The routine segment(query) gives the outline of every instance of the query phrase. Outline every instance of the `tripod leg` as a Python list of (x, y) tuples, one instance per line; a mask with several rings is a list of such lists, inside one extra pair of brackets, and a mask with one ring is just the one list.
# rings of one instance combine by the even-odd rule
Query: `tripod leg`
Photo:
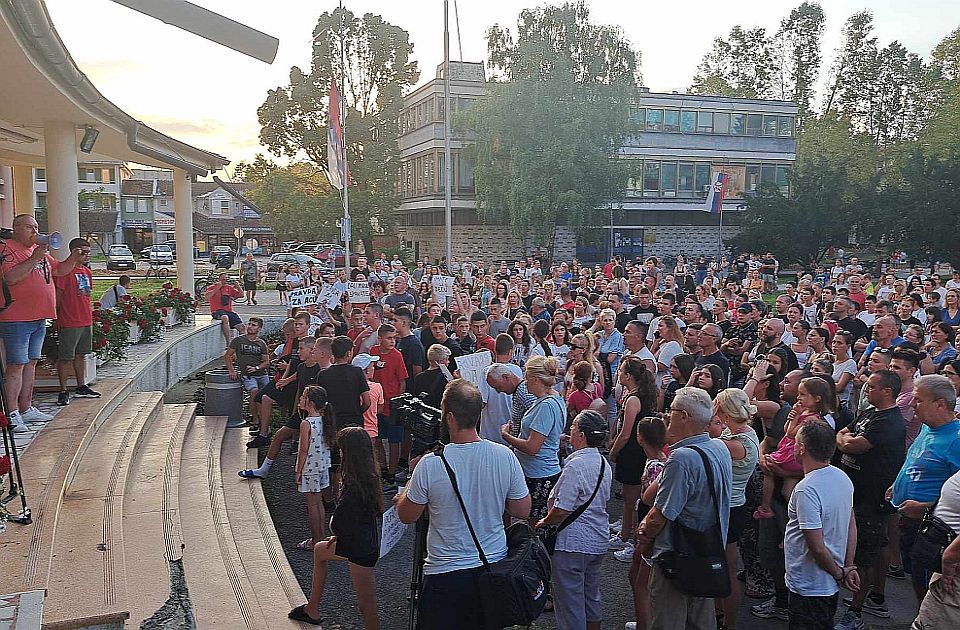
[[(7, 402), (4, 390), (5, 377), (2, 369), (0, 369), (0, 411), (4, 416), (3, 429), (5, 450), (12, 460), (11, 481), (11, 493), (13, 493), (15, 485), (19, 486), (19, 493), (21, 501), (21, 513), (8, 519), (13, 522), (24, 524), (32, 523), (31, 512), (27, 505), (26, 497), (16, 444), (7, 413), (8, 409)], [(14, 473), (16, 480), (14, 484)]]
[[(5, 505), (18, 495), (18, 486), (14, 474), (14, 469), (12, 465), (8, 473), (10, 481), (10, 489), (8, 494), (0, 500), (0, 505)], [(3, 427), (0, 431), (3, 436), (4, 455), (8, 457), (12, 460), (11, 449), (15, 448), (15, 444), (12, 433), (8, 431), (8, 427)]]

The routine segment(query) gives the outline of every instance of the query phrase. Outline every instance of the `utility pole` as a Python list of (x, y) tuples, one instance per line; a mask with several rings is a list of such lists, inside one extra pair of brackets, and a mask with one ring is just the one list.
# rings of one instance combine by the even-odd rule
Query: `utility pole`
[(447, 273), (450, 273), (452, 262), (452, 172), (451, 149), (451, 135), (450, 130), (451, 118), (450, 81), (449, 20), (449, 0), (444, 0), (444, 149), (444, 183), (446, 252)]

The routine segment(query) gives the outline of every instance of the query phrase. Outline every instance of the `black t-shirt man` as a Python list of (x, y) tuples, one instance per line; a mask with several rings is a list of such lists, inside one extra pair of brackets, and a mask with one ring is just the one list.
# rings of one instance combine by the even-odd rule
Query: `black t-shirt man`
[(397, 340), (397, 348), (403, 357), (408, 377), (405, 391), (409, 392), (413, 392), (414, 366), (420, 366), (422, 370), (427, 368), (427, 364), (424, 347), (414, 334), (412, 334)]
[(637, 306), (630, 310), (630, 318), (638, 320), (644, 324), (649, 325), (653, 318), (659, 315), (658, 309), (651, 304), (645, 307)]
[(840, 460), (840, 468), (849, 475), (855, 487), (854, 508), (877, 512), (883, 504), (885, 492), (891, 486), (904, 462), (905, 456), (905, 421), (899, 408), (895, 406), (881, 411), (870, 409), (860, 415), (850, 429), (852, 436), (864, 438), (870, 442), (871, 448), (864, 453), (858, 454), (843, 453)]
[(349, 426), (362, 426), (363, 419), (360, 400), (363, 393), (369, 391), (369, 386), (363, 370), (348, 363), (332, 365), (318, 374), (317, 379), (317, 384), (325, 388), (330, 402), (335, 412), (337, 429)]
[(617, 330), (623, 333), (628, 323), (634, 319), (632, 315), (625, 310), (616, 315), (615, 326)]
[(726, 382), (720, 385), (725, 388), (729, 382), (730, 376), (730, 361), (719, 349), (713, 353), (709, 355), (703, 355), (698, 353), (696, 356), (696, 366), (701, 367), (705, 365), (712, 364), (717, 365), (723, 373)]

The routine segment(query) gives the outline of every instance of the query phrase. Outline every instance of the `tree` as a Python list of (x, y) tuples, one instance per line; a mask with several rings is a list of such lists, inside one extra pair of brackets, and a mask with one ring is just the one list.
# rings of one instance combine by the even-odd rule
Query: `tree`
[(601, 218), (599, 210), (621, 197), (626, 178), (625, 164), (616, 154), (633, 128), (629, 120), (630, 107), (636, 92), (639, 57), (617, 28), (590, 23), (588, 8), (581, 2), (521, 11), (515, 38), (508, 30), (495, 25), (488, 32), (488, 64), (495, 81), (490, 84), (487, 98), (473, 106), (464, 116), (464, 123), (476, 132), (476, 142), (467, 154), (474, 159), (478, 209), (486, 218), (508, 223), (517, 237), (532, 236), (552, 251), (558, 224), (566, 224), (582, 237)]
[(712, 50), (706, 55), (698, 68), (689, 92), (696, 94), (716, 94), (726, 96), (745, 98), (772, 98), (775, 93), (774, 86), (775, 66), (772, 45), (763, 28), (744, 29), (738, 24), (731, 29), (728, 39), (716, 38)]
[(825, 21), (823, 10), (818, 3), (804, 2), (781, 21), (780, 28), (775, 37), (780, 81), (780, 99), (793, 101), (798, 107), (798, 117), (801, 129), (811, 110), (811, 105), (822, 60), (820, 47)]
[[(419, 75), (415, 61), (410, 60), (413, 48), (407, 32), (370, 13), (358, 18), (349, 10), (339, 8), (322, 14), (314, 30), (313, 56), (309, 74), (293, 66), (288, 85), (269, 91), (267, 99), (258, 110), (262, 142), (275, 155), (298, 160), (305, 158), (315, 167), (326, 167), (327, 128), (327, 98), (331, 80), (343, 78), (347, 153), (352, 183), (349, 193), (354, 238), (361, 240), (367, 253), (372, 251), (373, 237), (396, 224), (396, 209), (400, 202), (395, 193), (399, 170), (399, 115), (404, 91), (416, 83)], [(341, 47), (346, 61), (345, 69), (341, 63)]]

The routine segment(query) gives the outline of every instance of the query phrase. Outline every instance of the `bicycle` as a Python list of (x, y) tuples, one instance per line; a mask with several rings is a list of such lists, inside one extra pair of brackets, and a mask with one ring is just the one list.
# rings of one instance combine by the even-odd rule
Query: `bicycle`
[(194, 288), (195, 289), (194, 296), (199, 302), (205, 299), (205, 293), (207, 288), (211, 285), (219, 281), (220, 271), (214, 270), (209, 272), (205, 278), (196, 278)]
[(168, 268), (152, 261), (151, 260), (149, 269), (147, 270), (145, 278), (149, 280), (152, 276), (158, 279), (165, 279), (169, 277), (170, 273)]

